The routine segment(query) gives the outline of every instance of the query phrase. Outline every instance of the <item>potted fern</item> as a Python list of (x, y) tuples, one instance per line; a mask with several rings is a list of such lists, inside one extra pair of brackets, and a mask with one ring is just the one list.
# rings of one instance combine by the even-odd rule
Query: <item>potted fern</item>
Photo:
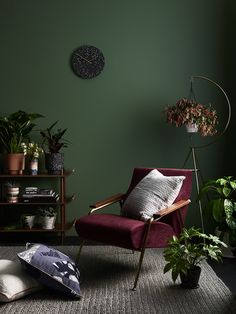
[[(58, 122), (59, 121), (56, 121), (49, 127), (39, 132), (43, 138), (42, 148), (43, 147), (45, 153), (45, 166), (49, 174), (60, 174), (63, 169), (64, 165), (64, 156), (62, 152), (61, 154), (61, 149), (67, 147), (67, 145), (68, 141), (63, 138), (64, 135), (68, 128), (64, 129), (60, 129), (54, 130), (55, 127)], [(47, 149), (44, 148), (47, 145)]]
[(164, 257), (167, 263), (164, 268), (164, 273), (171, 271), (172, 276), (172, 280), (175, 282), (180, 275), (181, 285), (182, 287), (191, 289), (196, 288), (200, 285), (198, 284), (200, 276), (201, 270), (200, 264), (203, 260), (207, 260), (209, 258), (219, 262), (222, 261), (222, 252), (220, 248), (222, 246), (226, 246), (226, 244), (220, 240), (217, 236), (212, 235), (208, 235), (200, 231), (200, 229), (196, 229), (194, 227), (187, 229), (185, 227), (179, 237), (173, 236), (173, 238), (169, 240), (168, 246), (164, 251)]

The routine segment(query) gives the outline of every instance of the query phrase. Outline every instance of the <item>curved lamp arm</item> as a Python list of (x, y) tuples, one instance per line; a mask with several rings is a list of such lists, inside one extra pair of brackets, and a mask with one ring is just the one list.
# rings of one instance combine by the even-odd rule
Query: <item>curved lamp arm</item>
[(196, 148), (202, 148), (210, 145), (218, 140), (226, 131), (229, 125), (231, 118), (231, 105), (228, 97), (226, 93), (221, 86), (214, 81), (204, 76), (191, 76), (190, 80), (191, 84), (195, 78), (200, 79), (206, 80), (207, 81), (213, 84), (219, 88), (225, 97), (228, 105), (228, 116), (227, 121), (223, 130), (216, 138), (216, 139), (209, 143), (204, 145), (195, 147)]

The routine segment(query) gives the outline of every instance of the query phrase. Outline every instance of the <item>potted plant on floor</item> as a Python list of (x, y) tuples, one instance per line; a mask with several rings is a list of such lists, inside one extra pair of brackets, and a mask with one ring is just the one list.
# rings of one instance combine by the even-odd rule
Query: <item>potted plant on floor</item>
[(23, 150), (21, 145), (23, 141), (29, 141), (29, 135), (33, 129), (36, 125), (33, 121), (38, 118), (43, 116), (37, 113), (28, 113), (24, 111), (20, 110), (7, 116), (0, 117), (0, 146), (2, 153), (6, 156), (5, 161), (5, 169), (8, 173), (13, 174), (22, 174), (24, 167), (24, 157)]
[(54, 128), (58, 122), (58, 121), (54, 122), (50, 127), (45, 130), (42, 130), (40, 133), (43, 138), (43, 140), (42, 147), (47, 146), (47, 147), (46, 151), (44, 148), (45, 156), (45, 166), (49, 174), (60, 174), (63, 169), (64, 165), (64, 157), (62, 153), (60, 151), (61, 149), (67, 147), (67, 145), (68, 141), (63, 138), (64, 135), (67, 130), (67, 128), (62, 130), (60, 128), (55, 131), (54, 132)]
[(236, 256), (236, 180), (231, 176), (226, 176), (224, 177), (206, 181), (201, 188), (198, 198), (201, 199), (207, 195), (208, 197), (206, 204), (204, 208), (204, 213), (209, 219), (213, 220), (216, 228), (216, 232), (223, 241), (227, 243), (228, 247), (228, 251), (224, 250), (225, 256), (230, 257)]
[(184, 228), (182, 232), (179, 237), (173, 236), (173, 238), (169, 241), (168, 246), (164, 251), (164, 257), (167, 263), (164, 268), (164, 273), (171, 271), (172, 276), (172, 280), (175, 282), (179, 275), (180, 276), (181, 282), (181, 286), (185, 288), (197, 288), (201, 271), (200, 265), (203, 260), (207, 260), (209, 258), (219, 262), (222, 261), (222, 252), (219, 246), (226, 246), (226, 244), (220, 240), (217, 236), (212, 235), (208, 235), (199, 231), (201, 230), (193, 227), (189, 229)]

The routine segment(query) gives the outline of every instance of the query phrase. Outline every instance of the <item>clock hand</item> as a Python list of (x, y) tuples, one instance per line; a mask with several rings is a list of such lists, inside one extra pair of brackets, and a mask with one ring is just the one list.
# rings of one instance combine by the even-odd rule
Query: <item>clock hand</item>
[(92, 64), (92, 62), (81, 55), (77, 53), (74, 53), (75, 56), (77, 56), (82, 59), (91, 64)]

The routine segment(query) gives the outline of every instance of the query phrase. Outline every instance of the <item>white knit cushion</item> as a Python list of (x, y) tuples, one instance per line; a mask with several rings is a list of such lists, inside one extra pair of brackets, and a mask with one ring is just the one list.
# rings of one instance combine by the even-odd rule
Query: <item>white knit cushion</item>
[(43, 287), (33, 278), (26, 273), (20, 263), (9, 260), (0, 260), (0, 302), (9, 302), (20, 298), (36, 291)]
[(156, 212), (171, 205), (175, 200), (179, 193), (185, 176), (165, 176), (161, 174), (158, 170), (154, 169), (139, 182), (131, 192), (124, 203), (121, 213), (129, 217), (137, 219), (146, 220), (150, 219)]

